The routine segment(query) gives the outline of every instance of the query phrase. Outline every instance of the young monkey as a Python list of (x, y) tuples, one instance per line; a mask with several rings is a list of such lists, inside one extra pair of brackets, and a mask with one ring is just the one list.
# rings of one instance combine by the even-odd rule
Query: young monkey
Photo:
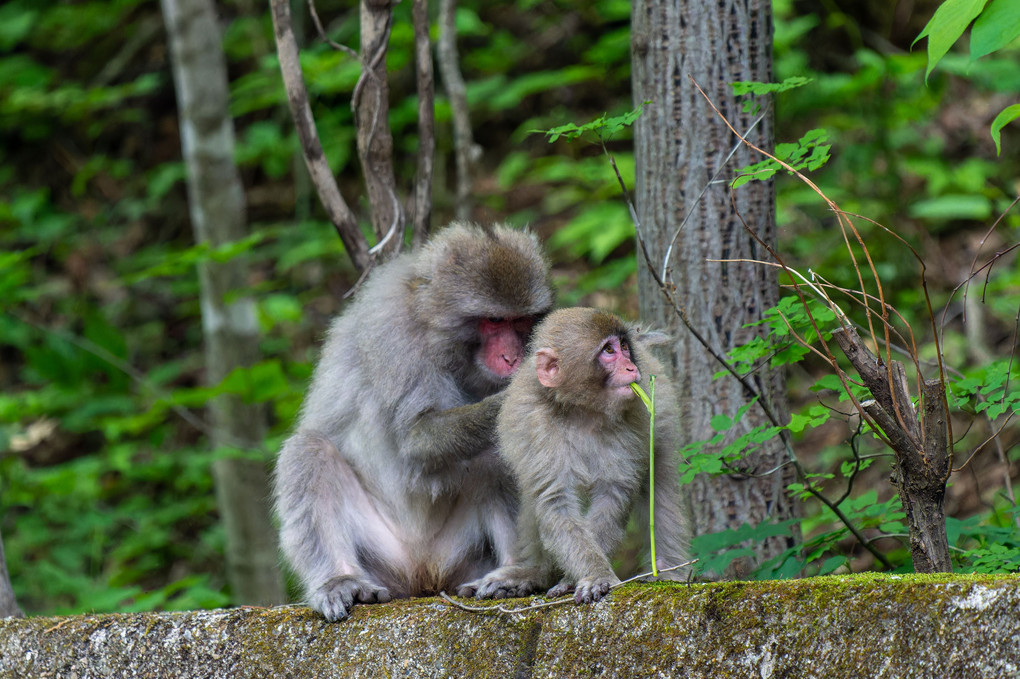
[[(676, 399), (660, 365), (647, 349), (656, 337), (637, 335), (615, 315), (590, 308), (570, 308), (551, 313), (535, 330), (532, 340), (533, 353), (511, 382), (497, 420), (500, 453), (517, 480), (522, 498), (513, 561), (458, 589), (459, 595), (498, 598), (527, 595), (561, 580), (547, 594), (555, 597), (574, 590), (577, 603), (598, 601), (618, 580), (608, 559), (620, 542), (630, 509), (648, 483), (649, 414), (630, 386), (636, 382), (649, 391), (649, 375), (655, 374), (655, 506), (657, 566), (663, 568), (686, 561), (688, 532), (681, 502), (675, 457), (677, 421)], [(678, 579), (685, 575), (672, 571), (663, 577)]]

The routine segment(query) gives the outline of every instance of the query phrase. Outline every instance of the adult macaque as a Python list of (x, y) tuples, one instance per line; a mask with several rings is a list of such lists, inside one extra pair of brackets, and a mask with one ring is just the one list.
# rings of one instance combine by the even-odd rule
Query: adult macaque
[(513, 545), (518, 500), (512, 479), (495, 451), (495, 422), (502, 396), (499, 391), (521, 363), (533, 324), (550, 310), (553, 297), (548, 280), (548, 266), (534, 236), (506, 228), (455, 224), (440, 233), (420, 251), (399, 257), (374, 271), (349, 307), (332, 323), (294, 434), (283, 445), (276, 468), (275, 491), (283, 552), (304, 586), (309, 605), (332, 622), (346, 617), (355, 602), (369, 603), (451, 589), (508, 561)]
[[(518, 483), (522, 500), (513, 562), (457, 590), (461, 596), (494, 597), (523, 596), (548, 587), (563, 577), (547, 594), (555, 597), (574, 590), (577, 603), (597, 601), (618, 581), (609, 559), (622, 537), (629, 511), (648, 480), (649, 414), (629, 385), (638, 382), (648, 392), (648, 375), (655, 374), (655, 508), (657, 560), (660, 569), (686, 562), (687, 524), (681, 504), (675, 456), (678, 421), (675, 397), (662, 369), (647, 348), (654, 337), (638, 335), (611, 313), (583, 307), (554, 311), (536, 328), (532, 346), (536, 349), (509, 385), (498, 420), (499, 452), (509, 464)], [(663, 576), (675, 579), (684, 576), (673, 571)]]

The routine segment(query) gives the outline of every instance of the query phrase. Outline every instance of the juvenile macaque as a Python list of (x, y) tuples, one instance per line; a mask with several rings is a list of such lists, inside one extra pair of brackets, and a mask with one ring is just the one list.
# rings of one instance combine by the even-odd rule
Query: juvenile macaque
[(451, 589), (508, 561), (512, 551), (518, 502), (513, 480), (495, 451), (495, 422), (505, 385), (521, 363), (532, 327), (552, 306), (548, 267), (534, 236), (506, 228), (456, 224), (441, 232), (419, 252), (404, 255), (374, 270), (350, 306), (332, 323), (294, 434), (283, 445), (276, 468), (275, 491), (283, 552), (304, 586), (309, 605), (331, 621), (346, 618), (354, 602), (377, 602)]
[[(648, 480), (649, 414), (629, 385), (637, 382), (648, 392), (648, 376), (655, 374), (655, 513), (658, 568), (678, 565), (686, 561), (687, 515), (682, 511), (675, 457), (677, 421), (676, 399), (663, 371), (648, 349), (651, 337), (643, 338), (612, 314), (586, 307), (554, 311), (535, 329), (532, 354), (508, 387), (497, 425), (500, 453), (510, 466), (520, 488), (521, 504), (513, 561), (457, 590), (461, 596), (496, 597), (524, 596), (561, 580), (547, 594), (555, 597), (574, 590), (577, 603), (597, 601), (618, 581), (609, 559), (622, 537), (629, 512)], [(663, 576), (678, 579), (684, 575), (672, 571)]]

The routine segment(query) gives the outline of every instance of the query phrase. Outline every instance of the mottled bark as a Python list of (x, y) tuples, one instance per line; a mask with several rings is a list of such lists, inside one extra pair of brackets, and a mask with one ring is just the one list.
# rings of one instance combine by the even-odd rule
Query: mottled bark
[[(757, 116), (743, 112), (728, 83), (736, 81), (771, 81), (772, 20), (769, 0), (725, 0), (715, 3), (668, 0), (638, 0), (632, 10), (633, 93), (635, 104), (651, 100), (635, 127), (637, 213), (651, 260), (666, 276), (691, 323), (716, 354), (725, 355), (763, 330), (742, 326), (758, 319), (779, 299), (774, 269), (750, 263), (707, 261), (723, 259), (768, 259), (767, 254), (744, 229), (741, 219), (766, 242), (775, 242), (774, 194), (771, 182), (754, 182), (732, 193), (726, 183), (738, 168), (759, 160), (743, 145), (726, 161), (738, 141), (716, 116), (690, 80), (692, 76), (738, 130), (748, 131)], [(790, 465), (774, 472), (788, 457), (778, 438), (749, 453), (739, 466), (762, 476), (742, 475), (697, 478), (690, 488), (695, 532), (701, 534), (787, 519), (797, 515), (798, 505), (784, 492), (794, 473)], [(641, 265), (638, 282), (642, 320), (671, 330), (676, 338), (671, 357), (681, 398), (686, 442), (712, 438), (710, 419), (715, 414), (734, 415), (749, 399), (748, 393), (735, 379), (711, 377), (722, 368), (679, 321), (678, 314), (661, 293), (650, 272)], [(750, 379), (782, 424), (787, 418), (783, 372), (764, 370)], [(794, 543), (792, 537), (777, 537), (753, 544), (757, 558), (734, 564), (731, 574), (740, 575)], [(764, 148), (772, 148), (772, 117), (767, 114), (751, 132), (748, 138)], [(731, 433), (735, 436), (768, 421), (761, 408), (752, 408)]]
[[(228, 83), (220, 33), (212, 0), (163, 0), (162, 4), (169, 37), (178, 106), (183, 155), (186, 162), (190, 217), (197, 241), (215, 246), (239, 240), (247, 234), (244, 193), (234, 159), (234, 130), (228, 107)], [(266, 464), (248, 459), (218, 459), (213, 467), (218, 506), (226, 530), (228, 575), (237, 603), (268, 605), (286, 601), (268, 502), (269, 488)], [(226, 262), (203, 261), (199, 264), (200, 294), (206, 361), (206, 381), (216, 385), (234, 368), (251, 364), (258, 358), (258, 329), (253, 299), (242, 294), (247, 286), (245, 260), (237, 257)], [(263, 444), (266, 417), (263, 407), (242, 403), (238, 397), (223, 396), (210, 403), (210, 415), (214, 428), (212, 446), (256, 450)]]

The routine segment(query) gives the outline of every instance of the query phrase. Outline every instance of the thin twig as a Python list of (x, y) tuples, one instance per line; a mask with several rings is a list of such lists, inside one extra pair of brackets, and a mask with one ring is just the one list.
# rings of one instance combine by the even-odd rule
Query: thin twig
[(714, 184), (738, 149), (743, 145), (743, 139), (752, 132), (755, 127), (766, 117), (769, 109), (765, 109), (757, 119), (752, 122), (745, 133), (733, 147), (727, 156), (718, 166), (715, 172), (703, 188), (692, 204), (690, 209), (681, 221), (669, 243), (663, 258), (663, 263), (660, 277), (666, 280), (668, 262), (670, 261), (673, 248), (687, 222), (693, 215), (697, 206), (709, 188)]
[[(1015, 415), (1015, 412), (1011, 412), (1006, 418), (998, 429), (975, 448), (971, 454), (960, 467), (952, 469), (954, 473), (959, 472), (965, 469), (979, 452), (989, 443), (993, 441), (998, 441), (999, 436)], [(1015, 505), (1015, 498), (1012, 503)]]
[(359, 58), (358, 53), (350, 47), (336, 42), (329, 38), (319, 17), (313, 0), (308, 0), (308, 5), (310, 13), (320, 38), (322, 40), (336, 50), (341, 51), (357, 59)]

